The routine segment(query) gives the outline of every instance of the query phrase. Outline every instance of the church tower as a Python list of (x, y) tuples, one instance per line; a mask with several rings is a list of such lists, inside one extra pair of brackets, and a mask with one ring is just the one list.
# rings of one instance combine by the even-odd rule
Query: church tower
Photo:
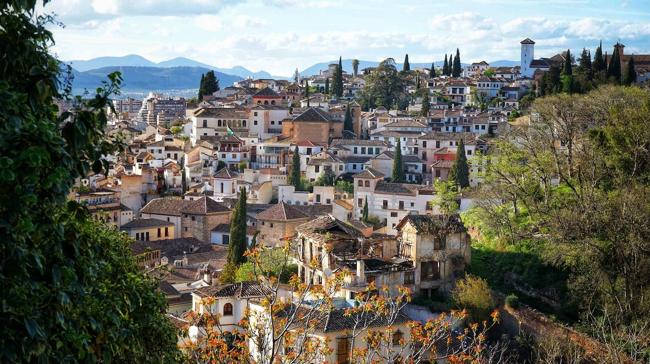
[(528, 37), (520, 42), (521, 44), (521, 62), (520, 66), (521, 68), (520, 72), (522, 76), (531, 78), (535, 70), (529, 67), (531, 63), (534, 59), (534, 46), (535, 42)]

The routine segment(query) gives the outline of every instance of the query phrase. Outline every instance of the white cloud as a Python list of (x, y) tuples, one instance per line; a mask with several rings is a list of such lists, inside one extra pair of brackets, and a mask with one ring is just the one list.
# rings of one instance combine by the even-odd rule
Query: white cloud
[(194, 24), (199, 28), (206, 31), (211, 32), (215, 32), (221, 29), (223, 24), (219, 16), (215, 15), (203, 14), (194, 17)]
[(245, 15), (238, 15), (233, 17), (232, 21), (234, 26), (242, 28), (255, 28), (262, 27), (268, 25), (267, 21), (261, 18)]

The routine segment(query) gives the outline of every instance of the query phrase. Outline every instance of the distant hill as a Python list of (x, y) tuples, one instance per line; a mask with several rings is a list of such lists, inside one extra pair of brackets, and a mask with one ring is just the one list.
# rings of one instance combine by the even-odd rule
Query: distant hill
[(221, 72), (225, 74), (237, 76), (244, 78), (250, 77), (255, 78), (285, 78), (280, 76), (273, 76), (265, 71), (261, 71), (255, 72), (240, 66), (236, 66), (232, 68), (222, 68), (213, 66), (184, 57), (178, 57), (168, 60), (156, 63), (138, 55), (129, 55), (121, 57), (100, 57), (87, 60), (77, 60), (67, 61), (73, 68), (81, 72), (89, 71), (95, 69), (106, 67), (131, 66), (168, 68), (171, 67), (201, 67), (209, 70), (213, 70)]
[[(115, 71), (121, 71), (123, 79), (122, 89), (123, 93), (181, 90), (192, 89), (198, 89), (199, 82), (202, 74), (210, 70), (202, 67), (155, 67), (113, 66), (111, 67), (104, 67), (81, 72), (77, 70), (73, 70), (73, 91), (76, 95), (82, 93), (85, 89), (92, 90), (101, 85), (101, 81), (106, 80), (106, 75)], [(221, 87), (231, 86), (235, 82), (243, 78), (215, 71)]]
[[(326, 70), (331, 63), (338, 63), (338, 60), (334, 60), (329, 62), (323, 62), (312, 65), (299, 73), (304, 76), (318, 75), (320, 70)], [(497, 67), (518, 65), (519, 61), (498, 60), (500, 61), (488, 62), (493, 66)], [(359, 60), (359, 72), (365, 68), (378, 66), (379, 62), (373, 61)], [(343, 59), (342, 63), (344, 71), (349, 73), (353, 73), (352, 59)], [(431, 63), (416, 63), (410, 62), (411, 69), (420, 68), (430, 68)], [(436, 67), (442, 67), (445, 59), (435, 62)], [(396, 63), (397, 70), (401, 70), (403, 67), (403, 63)], [(463, 67), (467, 65), (466, 63), (460, 63)]]

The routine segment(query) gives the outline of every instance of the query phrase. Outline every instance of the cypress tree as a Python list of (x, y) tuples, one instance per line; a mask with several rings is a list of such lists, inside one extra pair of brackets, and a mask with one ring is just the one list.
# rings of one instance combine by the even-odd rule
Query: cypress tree
[(442, 75), (448, 75), (448, 63), (447, 56), (445, 53), (445, 56), (442, 71)]
[(403, 71), (407, 72), (410, 71), (410, 66), (408, 54), (406, 54), (405, 57), (403, 67)]
[(362, 220), (364, 222), (368, 222), (369, 214), (368, 200), (366, 195), (365, 202), (363, 207)]
[(636, 76), (635, 66), (634, 59), (635, 58), (631, 57), (627, 64), (626, 71), (624, 77), (624, 84), (629, 86), (630, 85), (636, 82), (637, 77)]
[(325, 94), (329, 94), (329, 90), (330, 86), (329, 78), (326, 78), (325, 83), (325, 88), (324, 92)]
[(204, 90), (204, 83), (205, 77), (203, 73), (201, 76), (200, 85), (198, 91), (198, 100), (201, 101), (202, 101), (203, 94)]
[(229, 234), (230, 232), (228, 252), (228, 263), (235, 265), (238, 265), (245, 262), (244, 254), (247, 248), (246, 236), (247, 228), (246, 222), (247, 212), (247, 197), (246, 190), (243, 186), (240, 190), (238, 202), (237, 202), (231, 218)]
[(613, 78), (616, 83), (620, 83), (621, 81), (622, 70), (621, 69), (621, 61), (619, 55), (618, 46), (618, 42), (614, 47), (614, 52), (610, 58), (610, 62), (608, 66), (608, 77)]
[(579, 63), (580, 64), (580, 68), (588, 80), (592, 80), (593, 76), (592, 67), (591, 56), (589, 52), (586, 48), (583, 48)]
[(421, 116), (426, 117), (428, 117), (430, 109), (430, 102), (429, 93), (427, 89), (426, 92), (424, 96), (422, 101), (421, 112)]
[(306, 86), (305, 91), (305, 95), (307, 102), (307, 107), (310, 107), (310, 103), (309, 86), (308, 81), (305, 81)]
[(351, 116), (351, 110), (350, 105), (348, 102), (344, 119), (344, 130), (354, 133), (352, 114)]
[(572, 75), (572, 66), (570, 50), (571, 49), (567, 49), (562, 73), (565, 75)]
[(342, 97), (343, 93), (343, 78), (342, 71), (343, 73), (342, 64), (342, 59), (340, 56), (338, 66), (336, 70), (336, 74), (335, 83), (336, 81), (334, 92), (337, 97)]
[(460, 77), (461, 73), (462, 73), (461, 62), (460, 58), (459, 49), (457, 48), (456, 56), (455, 57), (453, 63), (452, 76), (455, 77)]
[(469, 168), (465, 152), (464, 143), (462, 139), (460, 139), (457, 149), (456, 159), (452, 168), (453, 177), (457, 185), (463, 188), (469, 187)]
[(398, 138), (395, 152), (394, 156), (392, 176), (392, 182), (400, 183), (404, 182), (405, 178), (404, 173), (404, 168), (402, 158), (401, 146), (401, 142), (399, 138)]
[(429, 77), (431, 78), (435, 78), (436, 76), (435, 66), (435, 62), (432, 62), (431, 68), (429, 72)]
[(300, 157), (299, 152), (297, 144), (294, 149), (294, 152), (292, 157), (292, 161), (291, 172), (289, 176), (289, 184), (294, 186), (296, 191), (301, 190), (301, 184), (300, 161)]
[(602, 51), (602, 40), (599, 45), (596, 49), (593, 62), (592, 65), (593, 72), (596, 73), (602, 71), (606, 69)]
[(353, 69), (353, 73), (354, 77), (357, 77), (358, 73), (359, 61), (358, 59), (353, 59), (352, 62)]
[(219, 82), (215, 75), (214, 71), (211, 70), (206, 73), (204, 78), (203, 81), (203, 86), (204, 84), (202, 95), (210, 95), (215, 92), (219, 90)]

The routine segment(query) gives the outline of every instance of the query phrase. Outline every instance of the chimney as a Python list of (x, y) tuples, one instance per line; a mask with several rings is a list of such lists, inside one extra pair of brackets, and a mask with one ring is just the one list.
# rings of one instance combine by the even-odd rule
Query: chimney
[(366, 278), (365, 277), (365, 264), (364, 260), (360, 259), (359, 258), (356, 262), (356, 276), (358, 281), (361, 282), (365, 282)]

